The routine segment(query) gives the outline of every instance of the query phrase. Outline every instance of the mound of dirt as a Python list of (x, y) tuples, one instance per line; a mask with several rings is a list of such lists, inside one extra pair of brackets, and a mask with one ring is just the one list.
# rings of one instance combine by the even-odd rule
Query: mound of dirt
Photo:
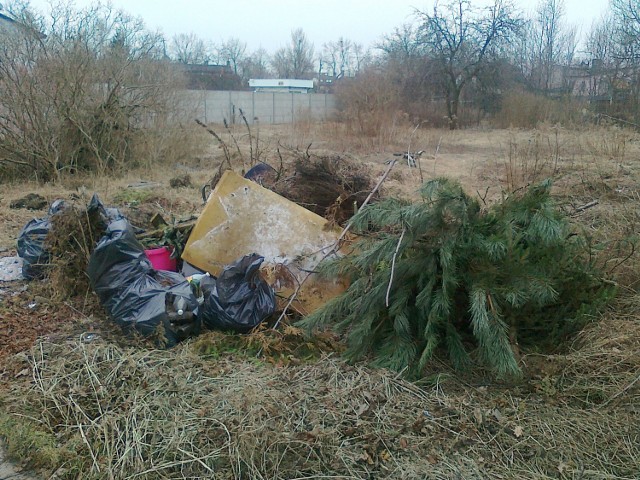
[(47, 207), (49, 203), (46, 198), (41, 195), (34, 193), (30, 193), (25, 196), (18, 199), (14, 200), (10, 203), (10, 208), (15, 209), (42, 210)]

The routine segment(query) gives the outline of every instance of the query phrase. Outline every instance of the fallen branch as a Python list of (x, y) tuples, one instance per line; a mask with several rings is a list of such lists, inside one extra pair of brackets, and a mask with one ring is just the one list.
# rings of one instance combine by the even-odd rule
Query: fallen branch
[(386, 307), (389, 307), (389, 301), (390, 293), (393, 281), (396, 259), (403, 239), (406, 232), (406, 227), (403, 227), (402, 232), (397, 244), (392, 260), (391, 271), (389, 283), (387, 289), (386, 295), (385, 302)]
[(573, 214), (572, 212), (572, 216), (582, 212), (599, 204), (599, 200), (595, 200), (581, 206), (575, 208)]

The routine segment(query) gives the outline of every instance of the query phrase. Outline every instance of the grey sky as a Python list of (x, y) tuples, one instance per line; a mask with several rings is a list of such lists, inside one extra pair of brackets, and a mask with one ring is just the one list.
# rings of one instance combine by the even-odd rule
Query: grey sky
[[(231, 0), (112, 0), (113, 5), (143, 18), (148, 28), (161, 30), (168, 38), (176, 34), (193, 32), (199, 36), (217, 43), (230, 37), (236, 37), (247, 43), (249, 52), (263, 46), (270, 54), (287, 42), (293, 29), (302, 28), (319, 51), (323, 43), (337, 39), (342, 36), (367, 46), (374, 44), (382, 35), (392, 32), (394, 28), (413, 20), (414, 9), (431, 10), (434, 0), (392, 0), (388, 1), (372, 0)], [(565, 0), (567, 19), (581, 26), (582, 33), (588, 31), (593, 20), (599, 18), (606, 9), (609, 0)], [(537, 1), (515, 0), (522, 12), (532, 11)], [(32, 6), (43, 10), (47, 8), (48, 0), (31, 0)], [(76, 6), (90, 5), (94, 0), (76, 0)], [(481, 0), (471, 0), (478, 5), (487, 4)]]

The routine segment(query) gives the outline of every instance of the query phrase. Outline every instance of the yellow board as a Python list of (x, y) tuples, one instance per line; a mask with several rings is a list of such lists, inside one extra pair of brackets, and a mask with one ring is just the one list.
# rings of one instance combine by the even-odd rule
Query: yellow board
[[(327, 220), (271, 191), (230, 171), (226, 171), (211, 194), (190, 236), (182, 256), (189, 263), (216, 276), (221, 272), (223, 267), (248, 254), (257, 253), (265, 258), (263, 272), (281, 298), (289, 296), (309, 271), (314, 269), (322, 258), (334, 245), (340, 232), (328, 227)], [(339, 280), (334, 281), (320, 280), (313, 274), (300, 291), (293, 306), (302, 314), (310, 313), (346, 289), (346, 284)]]

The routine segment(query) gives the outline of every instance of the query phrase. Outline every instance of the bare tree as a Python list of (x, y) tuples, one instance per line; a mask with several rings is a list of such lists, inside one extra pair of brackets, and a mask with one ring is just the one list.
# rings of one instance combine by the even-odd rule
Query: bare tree
[(353, 46), (354, 75), (356, 75), (362, 71), (371, 61), (371, 54), (369, 49), (365, 49), (361, 43), (355, 42), (354, 41)]
[(269, 69), (270, 59), (268, 52), (264, 48), (260, 48), (253, 52), (242, 60), (240, 65), (243, 79), (244, 81), (248, 81), (249, 79), (262, 78), (268, 78), (271, 74)]
[(611, 5), (614, 17), (617, 20), (620, 31), (625, 35), (628, 42), (636, 42), (640, 41), (640, 4), (634, 0), (611, 0)]
[(422, 22), (421, 31), (421, 39), (428, 50), (428, 55), (439, 73), (446, 98), (447, 113), (451, 130), (458, 127), (458, 108), (462, 92), (469, 82), (476, 78), (488, 59), (494, 54), (502, 42), (507, 39), (519, 29), (521, 22), (515, 15), (513, 4), (506, 0), (495, 0), (492, 6), (481, 9), (472, 8), (470, 0), (454, 0), (441, 6), (436, 4), (431, 13), (417, 11), (416, 14)]
[(205, 41), (193, 33), (186, 34), (182, 33), (174, 36), (171, 41), (169, 49), (170, 57), (179, 63), (190, 64), (202, 64), (207, 63), (210, 59), (210, 52)]
[(614, 18), (610, 15), (606, 15), (596, 22), (593, 23), (587, 36), (586, 45), (586, 53), (590, 56), (592, 74), (589, 78), (589, 84), (585, 86), (584, 93), (590, 96), (608, 95), (611, 102), (613, 99), (613, 93), (614, 87), (622, 73), (623, 60), (620, 54), (620, 47), (617, 41), (617, 27)]
[(289, 78), (306, 79), (311, 78), (314, 72), (314, 47), (302, 29), (297, 29), (291, 32), (291, 39), (289, 45), (281, 48), (276, 51), (272, 59), (272, 66), (277, 76), (284, 78)]
[(530, 21), (526, 30), (525, 41), (531, 45), (530, 60), (530, 82), (533, 87), (547, 93), (554, 88), (565, 86), (566, 79), (565, 72), (566, 68), (572, 64), (577, 43), (577, 27), (565, 23), (565, 7), (564, 0), (541, 0), (537, 6), (534, 18)]
[(613, 17), (616, 25), (616, 36), (617, 50), (615, 56), (620, 63), (624, 78), (624, 83), (628, 85), (627, 92), (621, 91), (621, 97), (626, 97), (627, 112), (632, 112), (635, 122), (640, 121), (640, 5), (637, 0), (612, 0), (611, 4)]
[(320, 61), (327, 69), (328, 73), (334, 77), (353, 76), (356, 70), (354, 64), (356, 60), (355, 44), (350, 40), (341, 36), (337, 41), (333, 41), (325, 43), (320, 57)]
[(425, 46), (418, 31), (413, 24), (404, 24), (400, 27), (395, 28), (392, 34), (384, 36), (382, 42), (376, 45), (376, 48), (380, 49), (384, 54), (386, 58), (393, 58), (399, 60), (414, 58), (422, 58), (425, 52)]
[(288, 53), (287, 49), (285, 47), (281, 47), (275, 52), (271, 58), (271, 66), (277, 78), (289, 78), (293, 77), (293, 70)]
[(244, 59), (247, 46), (246, 43), (235, 37), (231, 37), (223, 42), (218, 49), (219, 51), (219, 56), (225, 63), (228, 62), (233, 68), (235, 74), (239, 74), (239, 67)]
[(377, 62), (389, 78), (389, 82), (394, 85), (406, 108), (411, 104), (428, 101), (432, 92), (431, 83), (433, 78), (437, 78), (438, 74), (430, 74), (430, 62), (427, 55), (427, 49), (416, 26), (409, 24), (405, 24), (395, 29), (390, 35), (385, 35), (376, 48), (382, 52)]

